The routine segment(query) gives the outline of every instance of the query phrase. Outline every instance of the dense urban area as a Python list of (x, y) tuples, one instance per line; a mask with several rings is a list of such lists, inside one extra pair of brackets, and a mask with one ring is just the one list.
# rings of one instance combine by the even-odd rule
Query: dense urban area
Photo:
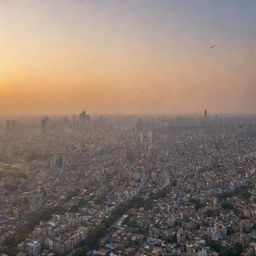
[(201, 116), (131, 116), (90, 116), (84, 111), (76, 116), (67, 116), (1, 118), (0, 163), (0, 255), (37, 256), (58, 256), (62, 255), (79, 256), (99, 255), (118, 256), (164, 256), (171, 255), (194, 256), (221, 256), (256, 255), (256, 118), (252, 116), (233, 116), (229, 115), (209, 116), (206, 110)]

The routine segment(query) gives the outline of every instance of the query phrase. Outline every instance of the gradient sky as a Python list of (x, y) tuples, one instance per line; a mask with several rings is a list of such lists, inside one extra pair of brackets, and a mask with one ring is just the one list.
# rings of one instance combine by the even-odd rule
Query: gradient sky
[[(91, 113), (195, 113), (207, 108), (212, 113), (256, 113), (256, 0), (251, 0), (0, 0), (0, 114), (71, 113), (86, 109)], [(215, 49), (210, 47), (216, 45)]]

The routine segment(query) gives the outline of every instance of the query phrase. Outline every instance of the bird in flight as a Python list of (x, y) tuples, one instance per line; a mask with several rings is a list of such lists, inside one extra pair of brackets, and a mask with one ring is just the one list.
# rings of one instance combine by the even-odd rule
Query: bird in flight
[(211, 48), (215, 48), (216, 46), (217, 45), (212, 45)]

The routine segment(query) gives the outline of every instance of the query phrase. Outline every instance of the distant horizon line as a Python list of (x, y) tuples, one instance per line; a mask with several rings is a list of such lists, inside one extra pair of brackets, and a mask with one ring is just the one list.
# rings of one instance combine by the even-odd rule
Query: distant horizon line
[[(2, 116), (3, 117), (33, 117), (52, 116), (57, 117), (72, 116), (79, 115), (82, 111), (86, 111), (90, 116), (203, 116), (204, 112), (205, 109), (200, 112), (194, 112), (190, 113), (186, 112), (168, 113), (164, 112), (155, 113), (151, 112), (141, 113), (107, 113), (93, 112), (91, 113), (85, 110), (77, 111), (78, 112), (60, 113), (46, 113), (48, 112), (42, 113), (30, 113), (32, 114), (26, 113), (0, 113), (0, 120)], [(206, 109), (208, 112), (208, 116), (256, 116), (256, 112), (252, 113), (253, 112), (243, 112), (245, 113), (237, 112), (238, 113), (232, 112), (210, 112)]]

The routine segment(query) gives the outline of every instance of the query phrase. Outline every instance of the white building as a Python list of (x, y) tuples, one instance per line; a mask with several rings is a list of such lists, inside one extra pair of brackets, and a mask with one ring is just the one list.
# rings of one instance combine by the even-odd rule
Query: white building
[(41, 243), (38, 241), (34, 241), (27, 244), (27, 250), (28, 256), (38, 256), (41, 252)]

